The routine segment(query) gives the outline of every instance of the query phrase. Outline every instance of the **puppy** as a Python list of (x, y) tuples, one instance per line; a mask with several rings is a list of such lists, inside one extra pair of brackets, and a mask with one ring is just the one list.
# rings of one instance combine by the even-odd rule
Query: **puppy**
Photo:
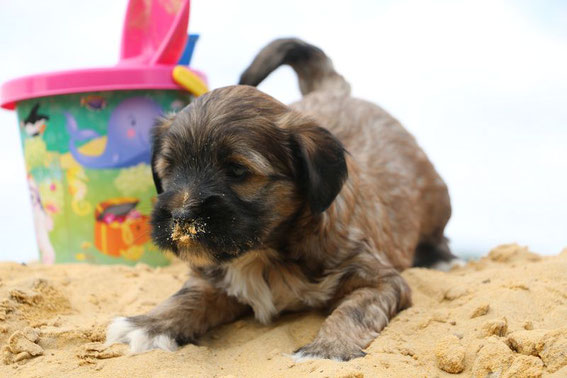
[[(156, 348), (174, 350), (184, 344), (193, 342), (211, 328), (251, 313), (262, 323), (267, 323), (282, 312), (315, 309), (330, 313), (313, 341), (294, 352), (297, 359), (321, 358), (345, 361), (366, 355), (363, 351), (397, 313), (411, 304), (411, 290), (398, 272), (413, 265), (423, 266), (453, 259), (443, 233), (451, 211), (446, 186), (414, 139), (397, 121), (376, 105), (349, 96), (350, 86), (333, 68), (331, 61), (320, 49), (296, 39), (281, 39), (273, 42), (263, 49), (240, 79), (241, 85), (217, 89), (200, 97), (176, 115), (165, 118), (154, 129), (152, 166), (154, 179), (159, 196), (152, 215), (153, 241), (162, 249), (172, 251), (190, 264), (191, 276), (179, 291), (147, 314), (114, 320), (107, 332), (107, 342), (127, 342), (134, 353)], [(289, 107), (253, 88), (281, 64), (288, 64), (296, 71), (304, 98)]]

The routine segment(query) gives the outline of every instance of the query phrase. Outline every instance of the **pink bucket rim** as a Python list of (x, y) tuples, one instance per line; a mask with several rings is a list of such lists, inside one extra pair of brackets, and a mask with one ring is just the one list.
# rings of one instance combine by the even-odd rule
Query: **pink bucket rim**
[[(4, 83), (0, 89), (0, 107), (10, 110), (15, 109), (17, 102), (33, 98), (100, 91), (133, 90), (139, 89), (172, 90), (184, 90), (172, 79), (172, 71), (175, 66), (167, 65), (145, 66), (118, 66), (108, 68), (98, 68), (64, 71), (33, 75), (17, 78)], [(189, 68), (196, 74), (206, 82), (206, 76), (202, 72)]]

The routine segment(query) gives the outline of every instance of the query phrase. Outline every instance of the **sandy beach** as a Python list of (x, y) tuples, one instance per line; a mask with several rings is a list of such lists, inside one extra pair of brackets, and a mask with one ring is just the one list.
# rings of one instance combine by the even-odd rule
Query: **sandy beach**
[(544, 257), (529, 251), (526, 247), (511, 244), (496, 247), (483, 258), (447, 272), (413, 268), (403, 272), (413, 291), (414, 305), (398, 315), (366, 350), (368, 356), (344, 363), (322, 360), (295, 363), (288, 354), (312, 339), (324, 318), (323, 314), (307, 313), (285, 315), (269, 326), (261, 325), (251, 318), (245, 318), (213, 330), (200, 340), (200, 345), (188, 345), (175, 352), (153, 351), (139, 355), (129, 355), (126, 345), (105, 346), (105, 328), (113, 316), (138, 314), (148, 310), (177, 290), (185, 280), (187, 268), (180, 262), (165, 268), (78, 265), (0, 264), (0, 376), (34, 376), (167, 377), (179, 376), (204, 377), (288, 377), (292, 376), (339, 377), (444, 377), (456, 375), (463, 377), (567, 377), (567, 248), (557, 256)]

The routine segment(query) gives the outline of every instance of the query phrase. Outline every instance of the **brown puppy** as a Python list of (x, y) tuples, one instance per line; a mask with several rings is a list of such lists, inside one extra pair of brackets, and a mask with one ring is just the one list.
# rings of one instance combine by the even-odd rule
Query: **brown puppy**
[(347, 360), (365, 355), (363, 350), (399, 311), (411, 305), (410, 290), (398, 271), (414, 265), (425, 265), (452, 260), (443, 232), (450, 215), (450, 203), (446, 186), (413, 138), (397, 121), (376, 105), (349, 97), (350, 85), (334, 70), (331, 62), (320, 49), (295, 39), (276, 40), (263, 49), (241, 78), (241, 84), (256, 85), (281, 64), (290, 64), (297, 73), (304, 99), (289, 107), (250, 86), (236, 86), (218, 89), (202, 96), (178, 114), (163, 120), (154, 131), (153, 173), (159, 195), (152, 217), (154, 243), (162, 248), (170, 250), (189, 262), (192, 274), (181, 290), (145, 315), (115, 319), (108, 330), (107, 342), (128, 342), (135, 353), (155, 348), (172, 350), (197, 338), (211, 328), (252, 312), (259, 321), (266, 323), (282, 312), (316, 308), (330, 313), (313, 342), (296, 350), (296, 358), (324, 358)]

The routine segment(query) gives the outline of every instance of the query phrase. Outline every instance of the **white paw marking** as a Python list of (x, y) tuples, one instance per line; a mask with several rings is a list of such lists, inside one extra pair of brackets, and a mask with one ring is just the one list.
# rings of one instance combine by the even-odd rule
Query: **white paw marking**
[(448, 262), (444, 261), (439, 262), (434, 264), (429, 268), (432, 269), (440, 271), (447, 272), (451, 270), (455, 267), (462, 267), (466, 265), (466, 261), (456, 258)]
[(106, 344), (109, 345), (115, 343), (125, 343), (129, 344), (131, 352), (135, 354), (154, 349), (161, 349), (169, 351), (173, 351), (177, 350), (178, 346), (174, 339), (166, 335), (162, 334), (151, 336), (148, 333), (143, 327), (138, 327), (124, 317), (117, 317), (112, 322), (107, 329), (106, 340)]
[(313, 360), (320, 359), (310, 355), (306, 354), (302, 352), (296, 352), (290, 355), (287, 355), (292, 358), (294, 362), (299, 363), (300, 363)]
[[(302, 352), (296, 352), (288, 356), (287, 354), (287, 356), (293, 359), (294, 362), (299, 363), (316, 360), (329, 360), (328, 358), (326, 358), (315, 355)], [(330, 360), (331, 360), (339, 362), (344, 362), (343, 360), (336, 358), (331, 358)]]

